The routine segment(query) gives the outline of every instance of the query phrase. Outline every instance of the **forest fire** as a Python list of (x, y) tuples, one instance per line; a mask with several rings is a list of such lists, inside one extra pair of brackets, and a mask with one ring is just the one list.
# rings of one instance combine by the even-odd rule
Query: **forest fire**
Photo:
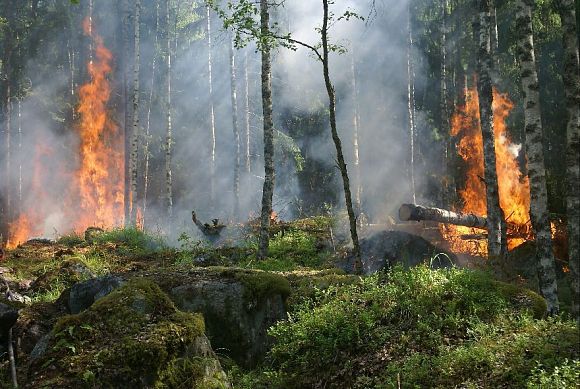
[(82, 86), (79, 91), (80, 101), (78, 109), (80, 116), (79, 134), (80, 138), (80, 165), (75, 175), (78, 184), (73, 190), (72, 198), (80, 197), (80, 209), (74, 213), (78, 215), (74, 225), (75, 229), (84, 229), (89, 226), (94, 225), (109, 227), (122, 224), (124, 203), (123, 180), (124, 175), (123, 140), (118, 128), (107, 114), (107, 105), (111, 92), (111, 88), (107, 77), (111, 72), (111, 66), (112, 54), (104, 45), (101, 37), (93, 33), (88, 18), (83, 25), (85, 34), (90, 35), (96, 45), (95, 52), (95, 61), (89, 62), (88, 69), (90, 76), (90, 82)]
[(48, 171), (46, 162), (53, 151), (41, 143), (37, 143), (34, 156), (34, 172), (31, 183), (31, 191), (37, 201), (25, 207), (16, 220), (9, 225), (9, 235), (6, 246), (12, 248), (32, 237), (43, 234), (45, 221), (49, 216), (49, 211), (43, 209), (41, 205), (56, 201), (56, 198), (46, 202), (48, 194), (43, 190), (47, 180), (62, 179), (68, 187), (64, 192), (61, 208), (61, 216), (66, 222), (67, 230), (82, 231), (90, 226), (111, 227), (123, 224), (124, 196), (123, 188), (124, 180), (124, 164), (123, 137), (118, 128), (108, 114), (107, 106), (111, 93), (111, 88), (108, 77), (111, 72), (112, 53), (104, 46), (102, 38), (95, 34), (88, 17), (83, 22), (84, 33), (93, 40), (95, 47), (94, 60), (89, 61), (87, 67), (90, 80), (80, 87), (77, 111), (80, 119), (76, 126), (78, 137), (78, 153), (72, 158), (75, 162), (73, 166), (59, 166), (59, 172)]
[[(521, 146), (512, 143), (506, 133), (506, 119), (514, 105), (507, 96), (494, 89), (493, 109), (494, 115), (495, 146), (499, 187), (500, 203), (506, 218), (510, 225), (516, 226), (517, 231), (509, 231), (508, 244), (509, 249), (516, 247), (527, 239), (531, 238), (532, 232), (529, 217), (530, 199), (528, 178), (522, 174), (518, 161), (518, 156)], [(477, 90), (473, 88), (468, 90), (465, 98), (466, 104), (458, 108), (452, 118), (451, 135), (461, 137), (457, 147), (459, 154), (463, 160), (467, 169), (464, 189), (459, 192), (463, 205), (461, 211), (481, 215), (486, 215), (486, 194), (484, 181), (483, 150), (483, 144), (479, 118), (479, 104)], [(472, 228), (452, 225), (441, 225), (441, 232), (450, 245), (454, 252), (487, 255), (487, 243), (486, 239), (464, 240), (464, 236), (473, 236), (477, 234)]]

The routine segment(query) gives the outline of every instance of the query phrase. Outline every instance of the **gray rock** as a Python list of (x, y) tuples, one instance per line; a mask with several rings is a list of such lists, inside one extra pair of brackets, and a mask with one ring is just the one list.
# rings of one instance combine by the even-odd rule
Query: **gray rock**
[(42, 357), (46, 352), (49, 343), (51, 339), (51, 334), (49, 333), (40, 338), (40, 339), (36, 344), (32, 350), (30, 354), (30, 358), (33, 362), (34, 361)]
[(178, 308), (184, 311), (203, 313), (206, 324), (206, 331), (215, 351), (229, 356), (242, 366), (247, 367), (255, 366), (263, 357), (271, 344), (271, 340), (267, 334), (267, 329), (278, 321), (283, 320), (287, 317), (284, 297), (279, 294), (275, 294), (256, 298), (248, 298), (248, 292), (244, 283), (232, 278), (216, 278), (218, 279), (201, 280), (178, 286), (171, 289), (170, 296)]
[(121, 286), (125, 282), (120, 277), (109, 275), (101, 277), (95, 278), (82, 282), (76, 284), (71, 287), (69, 294), (68, 303), (69, 311), (73, 314), (79, 313), (91, 306), (94, 302), (110, 293), (115, 289)]
[[(361, 253), (363, 265), (363, 270), (364, 274), (372, 274), (383, 269), (388, 269), (398, 264), (406, 268), (416, 266), (423, 263), (427, 263), (434, 268), (445, 268), (450, 267), (457, 263), (457, 259), (455, 255), (433, 245), (422, 237), (401, 231), (381, 231), (360, 240)], [(337, 265), (347, 271), (352, 271), (355, 259), (351, 256), (344, 262)]]
[(9, 329), (13, 327), (17, 320), (19, 315), (18, 310), (11, 306), (6, 304), (0, 303), (0, 335), (7, 333)]

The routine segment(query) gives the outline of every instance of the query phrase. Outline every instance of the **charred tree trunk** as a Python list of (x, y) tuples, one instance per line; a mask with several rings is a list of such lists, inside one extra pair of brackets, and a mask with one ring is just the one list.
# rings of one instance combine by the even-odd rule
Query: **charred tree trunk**
[(213, 85), (212, 62), (212, 42), (211, 19), (210, 6), (206, 5), (207, 29), (208, 59), (208, 72), (209, 94), (210, 132), (211, 136), (210, 141), (210, 146), (211, 150), (210, 155), (210, 208), (213, 214), (215, 203), (215, 180), (216, 158), (216, 137), (215, 124), (214, 101)]
[[(121, 62), (123, 87), (122, 90), (123, 98), (122, 96), (124, 116), (123, 126), (124, 142), (124, 224), (130, 224), (131, 190), (131, 172), (130, 168), (131, 142), (131, 133), (132, 127), (130, 111), (130, 90), (129, 81), (130, 77), (129, 73), (130, 61), (130, 39), (129, 35), (131, 17), (130, 12), (129, 0), (122, 0), (120, 4), (122, 8), (123, 21), (122, 34), (123, 53)], [(92, 29), (92, 0), (89, 5), (91, 22), (88, 28)], [(90, 42), (91, 47), (89, 51), (91, 56), (91, 63), (93, 54), (92, 39)]]
[(504, 222), (499, 200), (498, 183), (496, 164), (494, 129), (492, 104), (493, 100), (491, 75), (492, 67), (492, 61), (490, 47), (490, 0), (479, 0), (479, 44), (478, 67), (479, 75), (477, 83), (479, 98), (479, 107), (484, 148), (484, 177), (486, 185), (487, 214), (488, 224), (488, 248), (490, 257), (503, 257), (507, 250), (507, 243), (503, 240)]
[(129, 218), (128, 223), (134, 227), (137, 221), (136, 219), (137, 209), (136, 205), (138, 198), (137, 182), (138, 174), (138, 158), (140, 134), (139, 127), (139, 106), (140, 101), (139, 97), (140, 91), (139, 79), (140, 71), (140, 22), (141, 0), (135, 0), (134, 21), (134, 56), (133, 79), (133, 96), (132, 119), (132, 128), (131, 145), (130, 164), (129, 168), (130, 172), (130, 188), (131, 192), (129, 200)]
[(233, 215), (233, 220), (235, 221), (239, 220), (240, 214), (240, 155), (240, 133), (238, 123), (237, 94), (236, 75), (236, 69), (233, 37), (231, 37), (229, 50), (231, 79), (231, 94), (232, 116), (232, 126), (234, 138), (235, 155), (234, 158), (234, 171), (233, 192), (234, 196)]
[(549, 218), (547, 202), (547, 193), (543, 147), (543, 136), (540, 105), (539, 84), (536, 68), (532, 26), (532, 12), (533, 0), (519, 0), (516, 4), (516, 26), (518, 37), (518, 55), (520, 64), (522, 88), (524, 97), (525, 135), (526, 154), (531, 196), (530, 207), (531, 221), (536, 237), (538, 277), (540, 284), (540, 291), (547, 301), (548, 314), (558, 314), (559, 308), (554, 257), (552, 249), (551, 228)]
[(568, 114), (566, 159), (567, 163), (566, 171), (567, 175), (567, 194), (566, 198), (567, 208), (567, 225), (568, 233), (570, 277), (573, 294), (572, 314), (580, 322), (580, 170), (579, 166), (580, 150), (580, 85), (577, 22), (573, 0), (558, 0), (557, 3), (563, 27), (564, 65), (563, 79)]
[(348, 173), (342, 149), (341, 141), (337, 131), (336, 116), (336, 100), (334, 87), (330, 79), (329, 70), (329, 51), (328, 34), (329, 12), (329, 0), (322, 0), (323, 4), (323, 20), (321, 32), (322, 48), (322, 61), (325, 84), (329, 100), (329, 113), (332, 138), (336, 149), (338, 166), (341, 173), (346, 204), (349, 220), (351, 237), (353, 242), (353, 248), (355, 259), (355, 272), (358, 274), (362, 272), (362, 262), (357, 230), (357, 222), (353, 207)]
[(443, 196), (442, 203), (448, 206), (453, 203), (454, 197), (454, 185), (452, 172), (452, 156), (455, 155), (450, 130), (450, 115), (448, 103), (447, 64), (447, 40), (448, 28), (447, 24), (448, 10), (449, 5), (447, 0), (443, 0), (442, 7), (441, 42), (441, 64), (440, 87), (441, 91), (440, 100), (441, 131), (445, 141), (445, 147), (442, 164), (444, 175), (444, 179), (442, 191)]
[(270, 42), (266, 39), (270, 36), (269, 19), (270, 18), (267, 0), (260, 0), (260, 34), (263, 40), (260, 46), (262, 61), (261, 77), (262, 91), (263, 119), (264, 149), (264, 160), (265, 172), (262, 196), (261, 220), (259, 238), (259, 246), (257, 256), (258, 259), (264, 259), (268, 256), (270, 220), (272, 211), (272, 204), (275, 180), (274, 159), (274, 146), (273, 142), (274, 134), (272, 110), (271, 58), (270, 49)]

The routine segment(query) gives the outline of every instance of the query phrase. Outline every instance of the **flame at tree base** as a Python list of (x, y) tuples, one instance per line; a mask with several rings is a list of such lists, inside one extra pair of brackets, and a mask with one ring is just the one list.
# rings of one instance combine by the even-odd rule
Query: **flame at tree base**
[[(89, 82), (81, 86), (79, 92), (79, 102), (77, 110), (80, 118), (76, 126), (78, 137), (78, 153), (70, 157), (66, 166), (59, 166), (57, 171), (47, 163), (54, 152), (38, 141), (34, 155), (33, 174), (29, 187), (29, 198), (24, 204), (24, 211), (10, 224), (6, 248), (13, 248), (31, 238), (46, 233), (46, 229), (56, 231), (57, 224), (64, 232), (75, 231), (83, 231), (90, 226), (109, 228), (124, 224), (124, 140), (123, 135), (110, 117), (107, 108), (111, 93), (111, 88), (108, 78), (112, 71), (112, 54), (104, 45), (102, 38), (94, 33), (90, 19), (86, 18), (83, 22), (84, 33), (92, 39), (95, 47), (94, 60), (88, 63)], [(47, 188), (65, 188), (52, 193), (46, 192)]]
[[(495, 146), (500, 204), (508, 223), (516, 228), (508, 233), (508, 248), (512, 249), (533, 237), (529, 216), (530, 202), (530, 191), (528, 178), (522, 174), (518, 161), (521, 145), (513, 144), (507, 134), (506, 120), (514, 105), (507, 96), (493, 89), (493, 103)], [(479, 103), (476, 87), (468, 90), (465, 97), (466, 104), (458, 108), (451, 121), (451, 136), (462, 136), (456, 148), (467, 169), (465, 184), (459, 195), (463, 204), (461, 212), (472, 213), (484, 216), (487, 212), (486, 203), (486, 190), (484, 180), (484, 169), (483, 142), (480, 124)], [(440, 225), (440, 232), (449, 243), (450, 249), (458, 253), (487, 256), (487, 240), (482, 231), (467, 227), (451, 225)], [(465, 236), (479, 235), (479, 239), (465, 239)]]

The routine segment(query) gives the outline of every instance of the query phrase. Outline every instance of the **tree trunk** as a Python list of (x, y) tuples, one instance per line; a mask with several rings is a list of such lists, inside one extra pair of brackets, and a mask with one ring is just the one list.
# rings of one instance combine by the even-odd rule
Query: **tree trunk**
[(207, 29), (208, 57), (208, 73), (209, 93), (210, 125), (210, 130), (211, 136), (210, 145), (211, 149), (210, 160), (210, 209), (213, 214), (215, 204), (215, 186), (216, 152), (216, 138), (215, 123), (214, 102), (212, 65), (212, 43), (211, 20), (210, 6), (206, 5)]
[(354, 179), (355, 183), (355, 206), (357, 214), (361, 215), (362, 209), (362, 189), (360, 165), (359, 146), (360, 113), (358, 90), (356, 76), (355, 59), (354, 50), (351, 54), (351, 69), (353, 105), (353, 139), (354, 165), (355, 175)]
[(428, 207), (412, 204), (402, 204), (399, 210), (399, 217), (401, 221), (432, 221), (481, 229), (487, 229), (487, 218), (472, 214), (468, 214), (460, 213), (438, 208)]
[[(144, 140), (144, 155), (143, 200), (143, 225), (145, 227), (147, 206), (147, 198), (149, 186), (150, 148), (150, 141), (151, 137), (150, 133), (151, 113), (155, 81), (157, 58), (156, 54), (154, 52), (152, 61), (151, 80), (149, 94)], [(157, 47), (159, 38), (159, 1), (155, 1), (156, 14), (155, 27), (155, 42), (153, 47)]]
[(166, 68), (166, 99), (165, 104), (166, 124), (165, 155), (165, 199), (166, 213), (169, 220), (170, 221), (173, 215), (173, 197), (172, 174), (172, 131), (171, 108), (171, 47), (170, 24), (170, 13), (169, 0), (165, 0), (165, 32)]
[(530, 183), (530, 216), (536, 238), (538, 275), (540, 290), (546, 300), (549, 314), (557, 314), (559, 309), (554, 258), (552, 249), (551, 228), (549, 220), (543, 146), (543, 135), (541, 117), (538, 75), (536, 69), (532, 25), (532, 12), (533, 0), (519, 0), (516, 4), (516, 31), (518, 35), (518, 54), (520, 65), (522, 88), (524, 97), (525, 139), (528, 172)]
[(563, 27), (564, 65), (563, 78), (566, 97), (566, 104), (568, 113), (566, 158), (567, 164), (566, 170), (567, 176), (567, 196), (566, 196), (570, 278), (573, 293), (572, 304), (573, 316), (580, 321), (580, 312), (579, 308), (580, 302), (580, 171), (579, 167), (580, 149), (580, 85), (577, 23), (573, 0), (558, 0), (557, 3)]
[(497, 20), (497, 8), (495, 2), (495, 0), (491, 0), (491, 10), (492, 16), (491, 14), (492, 19), (491, 20), (492, 24), (491, 29), (491, 53), (493, 62), (495, 67), (499, 68), (499, 58), (498, 54), (499, 50), (499, 36)]
[(409, 132), (410, 158), (409, 169), (411, 195), (413, 202), (416, 202), (415, 168), (415, 138), (416, 138), (414, 110), (414, 97), (413, 74), (413, 66), (412, 57), (413, 39), (411, 25), (411, 15), (410, 2), (408, 5), (408, 13), (407, 28), (408, 30), (407, 53), (408, 91), (407, 89), (408, 105)]
[(251, 142), (250, 115), (249, 92), (249, 86), (248, 63), (248, 57), (247, 50), (244, 50), (244, 114), (245, 136), (245, 153), (244, 157), (245, 163), (245, 169), (248, 180), (252, 169), (251, 164)]
[(479, 75), (477, 83), (479, 98), (479, 107), (484, 148), (484, 177), (486, 185), (487, 214), (488, 224), (488, 250), (490, 257), (503, 257), (507, 250), (507, 244), (502, 238), (503, 227), (504, 223), (499, 201), (498, 184), (494, 138), (494, 132), (492, 102), (493, 101), (491, 73), (492, 69), (492, 62), (490, 48), (490, 0), (479, 0), (479, 48), (478, 65)]
[(356, 218), (353, 207), (347, 166), (344, 159), (341, 142), (337, 129), (336, 118), (336, 104), (335, 91), (330, 79), (329, 70), (329, 51), (328, 34), (329, 12), (329, 0), (322, 0), (323, 4), (323, 22), (321, 31), (322, 49), (323, 50), (322, 57), (323, 70), (326, 89), (329, 99), (329, 113), (332, 138), (336, 149), (338, 166), (342, 176), (345, 199), (349, 220), (351, 237), (353, 242), (353, 250), (355, 258), (355, 272), (359, 275), (362, 271), (362, 266), (361, 255), (357, 231), (357, 225)]
[(240, 214), (239, 215), (240, 207), (240, 150), (240, 133), (238, 123), (237, 94), (236, 75), (235, 55), (233, 35), (230, 40), (229, 54), (230, 58), (231, 86), (232, 123), (232, 129), (233, 129), (235, 153), (234, 160), (234, 171), (233, 192), (234, 196), (233, 215), (233, 220), (235, 221), (239, 220)]
[(264, 160), (265, 172), (262, 199), (261, 218), (259, 238), (259, 246), (257, 256), (258, 259), (265, 259), (268, 253), (269, 239), (269, 229), (272, 210), (272, 203), (275, 180), (274, 159), (274, 146), (273, 141), (274, 133), (272, 111), (271, 61), (270, 48), (270, 44), (267, 39), (270, 33), (269, 26), (269, 12), (267, 0), (260, 0), (260, 34), (262, 38), (260, 45), (262, 60), (262, 72), (261, 76), (262, 90), (263, 120), (264, 148)]
[(441, 41), (441, 65), (440, 86), (441, 92), (440, 99), (441, 133), (445, 142), (445, 147), (443, 155), (442, 167), (444, 172), (444, 179), (442, 191), (442, 199), (441, 203), (447, 206), (453, 203), (454, 197), (454, 186), (452, 171), (452, 156), (455, 155), (450, 130), (450, 116), (448, 102), (447, 67), (447, 39), (448, 29), (447, 25), (448, 9), (449, 5), (447, 0), (443, 0), (442, 8)]
[(129, 165), (130, 175), (130, 188), (131, 192), (129, 200), (129, 218), (128, 223), (134, 227), (137, 221), (136, 219), (137, 209), (136, 204), (138, 199), (137, 194), (138, 162), (139, 142), (140, 138), (139, 123), (139, 100), (140, 87), (139, 83), (140, 67), (140, 22), (141, 0), (135, 0), (134, 29), (134, 59), (133, 82), (132, 132), (131, 143), (130, 166)]
[[(123, 43), (123, 51), (121, 65), (123, 78), (123, 100), (124, 120), (123, 124), (124, 142), (124, 222), (130, 225), (131, 189), (131, 172), (130, 168), (131, 164), (130, 158), (131, 152), (131, 138), (132, 126), (129, 106), (130, 92), (129, 80), (130, 42), (129, 34), (131, 14), (130, 9), (129, 0), (121, 0), (123, 19), (122, 35)], [(89, 29), (92, 30), (92, 0), (89, 4), (91, 19)], [(92, 62), (93, 49), (91, 40), (91, 47), (90, 52)]]

